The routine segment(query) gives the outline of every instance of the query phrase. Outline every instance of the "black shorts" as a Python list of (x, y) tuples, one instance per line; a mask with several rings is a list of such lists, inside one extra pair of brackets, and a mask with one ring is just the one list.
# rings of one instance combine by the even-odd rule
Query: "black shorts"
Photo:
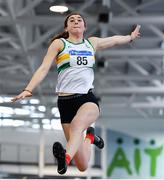
[(84, 103), (89, 102), (95, 103), (99, 108), (98, 99), (93, 93), (92, 90), (88, 90), (90, 91), (86, 94), (75, 94), (67, 96), (58, 96), (58, 102), (57, 100), (58, 108), (60, 113), (61, 123), (71, 123), (71, 122), (76, 114), (78, 110)]

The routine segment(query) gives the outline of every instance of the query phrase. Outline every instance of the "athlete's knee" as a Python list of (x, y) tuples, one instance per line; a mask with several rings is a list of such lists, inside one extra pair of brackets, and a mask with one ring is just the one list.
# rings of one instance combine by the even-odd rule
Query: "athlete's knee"
[(79, 171), (84, 172), (86, 169), (87, 171), (88, 165), (89, 164), (80, 164), (76, 165)]

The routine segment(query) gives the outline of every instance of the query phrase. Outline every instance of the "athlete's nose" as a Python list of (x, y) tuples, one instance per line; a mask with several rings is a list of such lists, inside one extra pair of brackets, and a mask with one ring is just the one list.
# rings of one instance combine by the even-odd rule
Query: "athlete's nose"
[(75, 24), (78, 24), (78, 20), (75, 20)]

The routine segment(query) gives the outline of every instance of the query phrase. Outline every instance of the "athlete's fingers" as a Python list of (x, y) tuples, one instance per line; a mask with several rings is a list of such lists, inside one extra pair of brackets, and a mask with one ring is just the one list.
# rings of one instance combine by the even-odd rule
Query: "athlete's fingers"
[(16, 102), (19, 98), (17, 96), (13, 98), (12, 97), (11, 102)]

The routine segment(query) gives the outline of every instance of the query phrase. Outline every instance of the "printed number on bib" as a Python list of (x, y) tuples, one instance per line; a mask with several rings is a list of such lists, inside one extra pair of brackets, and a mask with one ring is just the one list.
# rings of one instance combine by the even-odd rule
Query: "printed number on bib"
[(86, 66), (87, 67), (93, 67), (94, 61), (92, 56), (77, 56), (73, 55), (75, 56), (71, 56), (70, 62), (70, 66), (82, 67)]
[(85, 57), (77, 56), (77, 65), (87, 65), (88, 64), (87, 57)]

